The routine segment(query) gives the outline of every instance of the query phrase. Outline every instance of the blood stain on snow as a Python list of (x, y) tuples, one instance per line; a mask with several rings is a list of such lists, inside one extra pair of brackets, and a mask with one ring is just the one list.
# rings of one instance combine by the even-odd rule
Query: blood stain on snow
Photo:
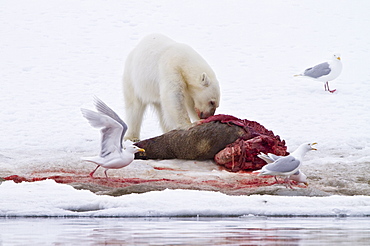
[(161, 170), (168, 171), (180, 171), (182, 170), (177, 170), (172, 168), (162, 167), (152, 167), (156, 170), (160, 170), (163, 171)]
[[(274, 179), (262, 178), (246, 173), (244, 178), (230, 180), (226, 179), (211, 179), (207, 180), (207, 176), (202, 179), (198, 179), (189, 177), (187, 178), (165, 179), (167, 178), (154, 179), (109, 177), (108, 179), (105, 177), (96, 177), (92, 178), (84, 173), (67, 170), (51, 170), (47, 171), (43, 170), (42, 172), (34, 172), (29, 176), (12, 175), (4, 178), (6, 180), (11, 180), (17, 183), (26, 182), (33, 182), (51, 179), (58, 183), (67, 184), (79, 183), (86, 184), (92, 184), (114, 188), (121, 188), (139, 184), (147, 183), (154, 187), (161, 185), (170, 188), (193, 188), (201, 190), (204, 189), (210, 189), (223, 190), (234, 190), (256, 188), (263, 186), (269, 186), (275, 184)], [(175, 171), (175, 169), (168, 168), (156, 167), (155, 170), (164, 170)], [(46, 175), (49, 173), (58, 173), (58, 175)]]

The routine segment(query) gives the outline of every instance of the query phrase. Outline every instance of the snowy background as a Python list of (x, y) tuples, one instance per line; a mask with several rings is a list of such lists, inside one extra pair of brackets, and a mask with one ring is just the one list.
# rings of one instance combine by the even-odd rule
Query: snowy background
[[(302, 169), (307, 175), (311, 184), (326, 191), (346, 190), (343, 194), (369, 194), (370, 166), (370, 69), (370, 32), (366, 31), (370, 25), (369, 2), (365, 1), (238, 1), (158, 1), (87, 1), (18, 1), (2, 0), (0, 11), (0, 76), (1, 80), (0, 99), (0, 178), (15, 174), (30, 174), (36, 170), (76, 168), (87, 175), (94, 166), (80, 162), (80, 156), (98, 154), (100, 137), (99, 132), (91, 127), (81, 115), (80, 107), (93, 108), (92, 101), (94, 95), (98, 96), (124, 118), (124, 110), (121, 80), (126, 56), (142, 37), (153, 32), (162, 33), (177, 41), (189, 44), (205, 58), (214, 70), (219, 80), (222, 94), (220, 106), (216, 112), (257, 121), (286, 140), (289, 150), (293, 150), (303, 142), (310, 141), (318, 142), (319, 151), (307, 153)], [(308, 67), (330, 59), (331, 54), (341, 53), (343, 71), (339, 78), (330, 83), (330, 88), (338, 90), (333, 94), (325, 92), (323, 84), (309, 79), (292, 77)], [(141, 133), (143, 139), (161, 134), (155, 113), (147, 111)], [(30, 184), (15, 184), (7, 180), (0, 185), (0, 192), (10, 193), (17, 197), (22, 196)], [(135, 171), (135, 164), (111, 174), (115, 176)], [(65, 186), (50, 182), (40, 182), (39, 186), (54, 187), (57, 191)], [(236, 199), (219, 194), (221, 200)], [(53, 187), (46, 194), (52, 195)], [(71, 195), (79, 197), (72, 190)]]

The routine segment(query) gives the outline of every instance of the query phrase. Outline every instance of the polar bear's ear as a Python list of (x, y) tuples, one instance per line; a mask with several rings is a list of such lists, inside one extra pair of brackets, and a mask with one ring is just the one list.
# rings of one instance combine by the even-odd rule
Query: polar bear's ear
[(206, 73), (202, 73), (202, 75), (201, 84), (206, 87), (208, 87), (210, 85), (210, 81)]

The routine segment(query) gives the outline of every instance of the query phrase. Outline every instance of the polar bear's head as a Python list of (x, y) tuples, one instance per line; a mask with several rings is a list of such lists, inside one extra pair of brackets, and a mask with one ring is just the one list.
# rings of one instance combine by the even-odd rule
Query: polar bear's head
[(205, 73), (202, 73), (198, 81), (190, 86), (190, 93), (194, 103), (194, 109), (200, 119), (205, 119), (211, 116), (215, 113), (217, 107), (219, 107), (220, 95), (220, 90), (218, 82), (214, 75), (209, 76)]

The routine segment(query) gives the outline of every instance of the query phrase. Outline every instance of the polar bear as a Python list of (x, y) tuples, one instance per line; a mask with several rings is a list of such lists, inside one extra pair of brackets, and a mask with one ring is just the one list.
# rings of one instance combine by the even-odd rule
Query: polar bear
[(189, 46), (175, 41), (161, 34), (152, 34), (143, 38), (135, 48), (131, 51), (126, 60), (123, 79), (123, 88), (126, 111), (126, 121), (128, 125), (128, 130), (126, 134), (125, 139), (136, 141), (140, 139), (140, 130), (145, 109), (149, 105), (153, 105), (158, 114), (159, 120), (163, 131), (167, 132), (173, 129), (186, 129), (194, 120), (204, 119), (210, 116), (214, 115), (216, 108), (219, 107), (220, 95), (219, 83), (214, 72), (204, 59), (193, 49)]

